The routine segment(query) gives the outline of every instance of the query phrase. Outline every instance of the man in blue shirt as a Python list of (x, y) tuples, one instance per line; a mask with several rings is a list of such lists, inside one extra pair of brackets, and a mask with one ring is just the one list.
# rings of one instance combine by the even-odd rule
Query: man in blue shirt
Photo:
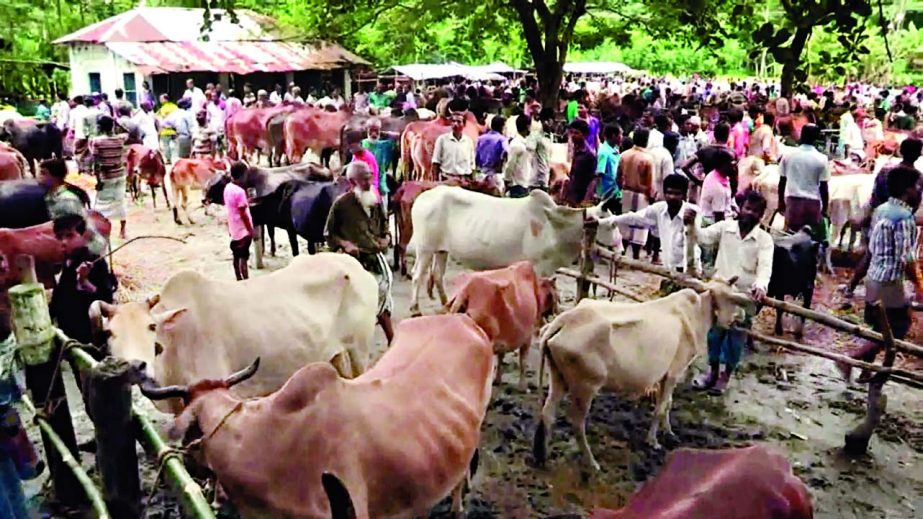
[(619, 145), (622, 134), (621, 128), (617, 125), (607, 125), (604, 130), (604, 142), (600, 145), (597, 157), (597, 164), (596, 173), (598, 177), (597, 194), (599, 200), (606, 200), (604, 208), (615, 214), (621, 214), (621, 191), (616, 181), (616, 174), (620, 157)]
[(491, 122), (491, 130), (479, 137), (476, 144), (476, 167), (483, 173), (489, 176), (499, 174), (502, 170), (502, 164), (508, 150), (508, 142), (506, 137), (502, 133), (506, 120), (501, 116), (494, 116)]

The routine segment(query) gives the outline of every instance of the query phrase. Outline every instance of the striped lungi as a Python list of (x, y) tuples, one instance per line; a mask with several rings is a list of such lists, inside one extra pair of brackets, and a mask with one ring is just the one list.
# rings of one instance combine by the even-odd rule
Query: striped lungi
[[(650, 206), (648, 199), (644, 194), (628, 190), (623, 190), (622, 207), (623, 213), (628, 212), (635, 212)], [(647, 227), (642, 226), (626, 225), (619, 225), (623, 240), (628, 240), (633, 244), (637, 244), (643, 246), (646, 244), (649, 231)]]
[(98, 211), (109, 220), (124, 220), (127, 218), (126, 181), (126, 177), (123, 175), (117, 177), (102, 179), (98, 187), (95, 208)]
[(391, 270), (384, 253), (380, 252), (375, 254), (362, 255), (360, 262), (366, 270), (375, 277), (378, 287), (378, 310), (377, 315), (380, 316), (386, 312), (391, 313), (393, 308), (393, 300), (391, 292), (393, 277)]

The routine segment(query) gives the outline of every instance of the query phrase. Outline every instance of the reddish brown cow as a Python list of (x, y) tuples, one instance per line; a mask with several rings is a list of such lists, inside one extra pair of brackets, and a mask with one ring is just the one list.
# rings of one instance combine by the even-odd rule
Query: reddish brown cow
[[(300, 369), (276, 392), (265, 398), (241, 400), (227, 389), (253, 375), (257, 364), (224, 380), (200, 382), (190, 387), (159, 388), (149, 382), (142, 384), (142, 392), (153, 399), (183, 397), (188, 405), (176, 421), (175, 435), (194, 423), (205, 433), (202, 442), (206, 461), (243, 517), (341, 517), (346, 503), (351, 501), (357, 519), (426, 516), (430, 508), (446, 495), (454, 494), (453, 510), (461, 512), (461, 488), (479, 443), (481, 426), (490, 399), (493, 357), (490, 341), (476, 323), (464, 314), (430, 316), (404, 320), (397, 326), (394, 341), (374, 367), (352, 380), (342, 379), (328, 362), (312, 363)], [(329, 499), (325, 488), (337, 487), (342, 493)]]
[(502, 375), (502, 358), (507, 353), (518, 350), (520, 366), (520, 389), (526, 389), (525, 371), (526, 359), (535, 331), (544, 316), (552, 314), (555, 309), (555, 289), (552, 281), (539, 278), (530, 262), (521, 261), (505, 268), (479, 272), (464, 272), (454, 279), (455, 291), (447, 306), (450, 313), (463, 313), (471, 317), (491, 339), (497, 359), (496, 383), (500, 383)]
[(178, 226), (182, 224), (179, 218), (179, 207), (181, 206), (190, 224), (194, 223), (189, 215), (187, 208), (189, 199), (189, 190), (194, 187), (204, 191), (212, 179), (220, 172), (227, 172), (231, 168), (228, 159), (217, 159), (210, 157), (198, 159), (181, 159), (175, 162), (170, 172), (170, 181), (173, 194), (174, 205), (173, 209), (174, 219)]
[(305, 107), (292, 112), (283, 125), (283, 132), (285, 140), (285, 153), (290, 165), (301, 161), (305, 153), (309, 149), (323, 159), (325, 166), (329, 167), (329, 157), (333, 151), (340, 148), (341, 140), (341, 131), (353, 114), (347, 109), (329, 111), (314, 107)]
[(134, 199), (140, 197), (140, 184), (142, 180), (150, 187), (152, 198), (153, 206), (156, 210), (156, 188), (161, 187), (168, 209), (171, 207), (165, 184), (166, 170), (163, 158), (159, 150), (149, 148), (141, 144), (130, 144), (125, 156), (126, 166), (126, 171), (128, 175), (128, 185)]
[[(52, 221), (41, 224), (19, 229), (0, 228), (0, 331), (8, 332), (9, 305), (7, 294), (9, 288), (22, 282), (23, 273), (15, 266), (15, 258), (20, 255), (29, 255), (34, 257), (37, 279), (48, 288), (53, 288), (55, 281), (54, 277), (64, 260), (64, 248), (53, 232)], [(88, 223), (108, 241), (111, 231), (111, 223), (97, 212), (91, 210), (88, 214)]]
[(228, 156), (236, 160), (252, 161), (252, 154), (261, 152), (271, 156), (272, 150), (272, 145), (267, 126), (272, 118), (278, 114), (293, 110), (292, 106), (285, 105), (269, 108), (254, 108), (242, 109), (235, 113), (225, 122), (225, 126), (228, 145)]
[(630, 497), (626, 506), (619, 510), (594, 510), (589, 519), (813, 519), (813, 508), (807, 487), (792, 471), (790, 464), (783, 455), (762, 445), (743, 448), (714, 450), (678, 449), (670, 454), (665, 465), (655, 479), (646, 483), (641, 489)]
[[(407, 178), (415, 180), (435, 180), (432, 170), (432, 163), (436, 139), (441, 135), (451, 131), (450, 121), (442, 116), (435, 119), (426, 121), (417, 121), (407, 125), (401, 137), (401, 160), (407, 173)], [(465, 112), (466, 122), (463, 133), (476, 142), (482, 129), (472, 113)]]
[(16, 180), (24, 178), (25, 173), (28, 169), (28, 163), (24, 156), (16, 150), (12, 148), (4, 148), (0, 150), (0, 181), (9, 180)]

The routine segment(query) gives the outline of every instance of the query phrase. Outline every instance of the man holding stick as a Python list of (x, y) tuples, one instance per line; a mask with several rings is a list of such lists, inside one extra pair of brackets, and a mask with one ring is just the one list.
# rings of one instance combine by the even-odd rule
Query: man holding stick
[[(684, 223), (693, 225), (692, 229), (699, 244), (718, 247), (715, 268), (715, 277), (727, 280), (740, 291), (748, 291), (756, 302), (765, 298), (771, 276), (774, 248), (772, 237), (758, 225), (766, 208), (766, 199), (757, 191), (747, 191), (744, 195), (737, 220), (722, 220), (704, 229), (696, 219), (696, 210), (687, 207), (684, 214)], [(707, 334), (710, 373), (694, 381), (695, 388), (703, 390), (711, 390), (720, 394), (726, 389), (730, 379), (740, 360), (746, 336), (743, 331), (714, 327)], [(742, 328), (750, 328), (755, 308), (747, 308), (743, 322), (737, 325)], [(719, 374), (721, 362), (725, 364), (725, 371)]]

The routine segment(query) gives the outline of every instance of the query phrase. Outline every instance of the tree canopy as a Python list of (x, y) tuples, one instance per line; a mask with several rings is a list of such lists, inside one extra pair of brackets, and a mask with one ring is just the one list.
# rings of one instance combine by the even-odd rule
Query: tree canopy
[[(534, 69), (547, 99), (554, 97), (561, 78), (561, 66), (567, 60), (612, 60), (656, 74), (723, 76), (781, 76), (787, 92), (806, 82), (842, 83), (847, 80), (866, 80), (885, 83), (905, 83), (923, 79), (916, 67), (923, 44), (923, 34), (916, 26), (923, 22), (923, 2), (916, 0), (691, 0), (371, 0), (148, 0), (146, 5), (249, 9), (275, 17), (279, 22), (300, 32), (307, 39), (321, 38), (340, 42), (382, 68), (400, 63), (456, 61), (473, 64), (502, 60), (514, 66)], [(0, 95), (47, 95), (67, 81), (67, 73), (55, 64), (67, 64), (67, 49), (50, 43), (57, 37), (136, 6), (136, 0), (4, 0), (0, 10)]]

